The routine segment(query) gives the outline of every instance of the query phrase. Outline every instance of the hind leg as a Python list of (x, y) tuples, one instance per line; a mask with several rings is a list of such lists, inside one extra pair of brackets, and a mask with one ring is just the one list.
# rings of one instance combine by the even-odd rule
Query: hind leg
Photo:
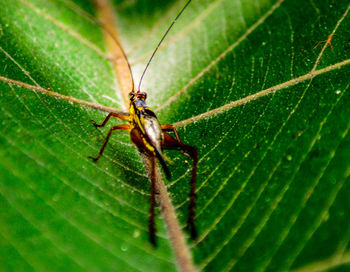
[[(192, 170), (192, 174), (190, 186), (190, 192), (189, 197), (190, 201), (189, 205), (187, 225), (190, 229), (191, 233), (191, 238), (194, 239), (197, 237), (197, 233), (194, 222), (195, 210), (195, 200), (196, 196), (195, 192), (196, 180), (197, 171), (198, 157), (198, 152), (196, 148), (192, 146), (187, 145), (181, 142), (179, 138), (176, 129), (172, 126), (167, 124), (163, 130), (164, 139), (162, 147), (166, 149), (179, 149), (186, 155), (192, 158), (193, 162)], [(165, 130), (169, 130), (174, 131), (177, 139), (174, 139), (171, 135), (164, 131)]]

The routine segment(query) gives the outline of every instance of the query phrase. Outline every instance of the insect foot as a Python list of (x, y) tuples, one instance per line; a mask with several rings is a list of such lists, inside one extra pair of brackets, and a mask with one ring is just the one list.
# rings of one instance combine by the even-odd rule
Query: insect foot
[(88, 158), (95, 162), (97, 162), (99, 158), (100, 157), (93, 158), (95, 157), (89, 156), (88, 157)]
[(90, 121), (95, 127), (99, 127), (100, 126), (96, 123), (97, 122), (91, 119)]

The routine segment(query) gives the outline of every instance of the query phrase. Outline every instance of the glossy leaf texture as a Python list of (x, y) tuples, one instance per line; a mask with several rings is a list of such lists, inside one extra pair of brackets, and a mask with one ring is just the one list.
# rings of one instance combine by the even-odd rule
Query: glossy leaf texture
[[(219, 0), (214, 1), (194, 0), (175, 25), (154, 59), (142, 83), (142, 89), (148, 93), (148, 103), (156, 112), (162, 123), (177, 123), (180, 136), (185, 143), (198, 147), (200, 154), (198, 169), (196, 219), (199, 235), (198, 241), (188, 241), (196, 265), (200, 271), (288, 271), (298, 269), (306, 271), (349, 271), (350, 210), (350, 149), (349, 38), (350, 20), (348, 1), (257, 0), (253, 1)], [(147, 229), (149, 201), (149, 184), (140, 158), (127, 133), (116, 131), (99, 163), (93, 163), (87, 157), (97, 153), (109, 128), (96, 130), (89, 120), (102, 121), (106, 114), (1, 82), (0, 101), (1, 124), (0, 175), (0, 270), (5, 271), (176, 271), (176, 264), (162, 219), (157, 217), (159, 247), (155, 249), (149, 244)], [(52, 0), (5, 0), (0, 11), (0, 75), (85, 100), (119, 108), (124, 108), (102, 35), (102, 30), (77, 12), (78, 8), (96, 17), (96, 8), (88, 1)], [(173, 18), (184, 5), (184, 1), (145, 1), (114, 1), (114, 11), (121, 40), (129, 57), (137, 81), (150, 55)], [(173, 177), (167, 186), (181, 224), (186, 224), (191, 160), (176, 151), (166, 152)], [(281, 89), (221, 110), (223, 106), (281, 84)], [(324, 41), (333, 33), (331, 47), (318, 41)], [(193, 121), (179, 122), (201, 114), (207, 114)], [(322, 70), (316, 77), (310, 73)], [(292, 80), (307, 75), (296, 82)]]

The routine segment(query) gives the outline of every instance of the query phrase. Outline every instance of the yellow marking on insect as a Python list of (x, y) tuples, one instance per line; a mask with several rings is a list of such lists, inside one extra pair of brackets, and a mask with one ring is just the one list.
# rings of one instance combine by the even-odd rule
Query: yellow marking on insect
[(149, 151), (154, 152), (155, 150), (153, 146), (149, 144), (149, 142), (144, 138), (146, 137), (141, 136), (143, 141), (145, 145)]
[(144, 135), (146, 133), (144, 127), (142, 120), (138, 117), (140, 116), (135, 115), (136, 118), (135, 118), (139, 127), (139, 128)]

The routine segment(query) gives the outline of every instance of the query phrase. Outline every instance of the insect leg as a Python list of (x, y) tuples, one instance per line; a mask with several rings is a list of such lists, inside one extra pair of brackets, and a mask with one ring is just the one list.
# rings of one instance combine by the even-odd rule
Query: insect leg
[(91, 121), (95, 127), (104, 127), (109, 120), (112, 116), (123, 120), (129, 121), (129, 116), (119, 114), (111, 112), (112, 113), (109, 113), (101, 125), (97, 124), (94, 120), (91, 120)]
[(156, 246), (156, 239), (155, 235), (156, 231), (155, 224), (155, 196), (156, 192), (155, 187), (155, 158), (154, 156), (150, 156), (151, 164), (151, 187), (150, 204), (150, 208), (149, 227), (149, 238), (151, 243), (155, 246)]
[(322, 43), (327, 42), (325, 41), (320, 41), (312, 48), (315, 49)]
[[(184, 144), (178, 139), (174, 139), (171, 135), (166, 132), (163, 132), (164, 138), (163, 144), (162, 146), (167, 149), (180, 149), (193, 160), (192, 173), (189, 198), (190, 198), (189, 208), (189, 212), (188, 216), (187, 225), (190, 228), (192, 240), (197, 237), (197, 233), (194, 222), (195, 210), (195, 200), (196, 196), (195, 192), (196, 178), (197, 172), (198, 156), (198, 152), (195, 147)], [(169, 125), (168, 129), (165, 125), (165, 130), (169, 129), (175, 132), (176, 129), (170, 125)], [(174, 134), (178, 136), (177, 132)]]
[(181, 143), (181, 141), (179, 137), (178, 133), (175, 127), (176, 126), (170, 125), (161, 125), (162, 130), (165, 131), (173, 131), (176, 137), (177, 141)]
[(148, 170), (151, 184), (150, 204), (149, 217), (148, 227), (149, 233), (149, 239), (152, 244), (156, 247), (156, 239), (155, 232), (156, 234), (155, 219), (155, 207), (156, 203), (155, 200), (156, 190), (155, 186), (156, 178), (155, 170), (156, 164), (156, 155), (148, 149), (141, 135), (141, 131), (137, 128), (133, 128), (130, 132), (130, 137), (132, 141), (137, 147), (140, 153), (143, 153), (149, 159), (150, 165)]
[(120, 125), (112, 127), (109, 131), (101, 148), (97, 157), (96, 158), (89, 156), (88, 158), (92, 159), (94, 162), (98, 161), (98, 160), (102, 155), (105, 147), (110, 137), (111, 133), (115, 130), (130, 130), (130, 125), (126, 124), (122, 124), (124, 125)]
[[(165, 131), (172, 131), (175, 135), (176, 138), (178, 142), (182, 143), (179, 137), (179, 135), (176, 128), (174, 127), (176, 126), (170, 125), (161, 125), (162, 130)], [(181, 149), (181, 152), (185, 155), (189, 157), (191, 157), (191, 155), (190, 155), (183, 149)]]
[(333, 47), (331, 43), (332, 40), (334, 35), (335, 35), (337, 34), (333, 33), (329, 35), (327, 39), (327, 40), (320, 41), (315, 45), (313, 49), (317, 48), (319, 44), (320, 45), (322, 43), (326, 43), (327, 46), (328, 44), (333, 52)]

